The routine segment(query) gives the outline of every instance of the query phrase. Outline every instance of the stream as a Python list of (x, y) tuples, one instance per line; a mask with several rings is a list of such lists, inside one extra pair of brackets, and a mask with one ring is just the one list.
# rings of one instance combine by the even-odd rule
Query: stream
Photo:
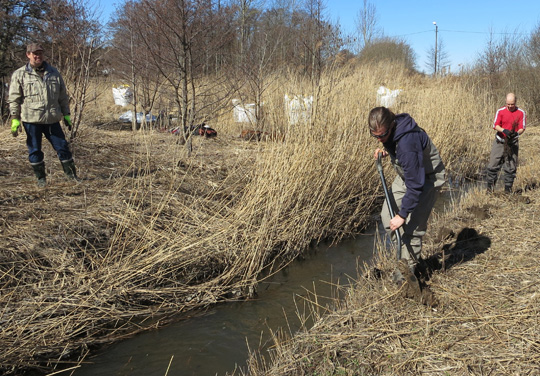
[[(221, 376), (232, 372), (236, 367), (245, 369), (249, 349), (259, 349), (263, 355), (267, 353), (267, 348), (272, 345), (271, 334), (282, 327), (287, 333), (293, 333), (301, 327), (301, 321), (297, 312), (309, 314), (305, 298), (312, 299), (314, 290), (318, 297), (318, 304), (324, 307), (332, 303), (332, 296), (336, 291), (334, 284), (346, 285), (350, 278), (355, 278), (364, 261), (369, 262), (373, 253), (376, 229), (374, 225), (363, 234), (335, 245), (323, 243), (309, 250), (301, 260), (296, 260), (279, 272), (259, 284), (257, 299), (219, 304), (194, 317), (177, 322), (158, 330), (146, 332), (103, 349), (87, 359), (85, 363), (72, 374), (76, 376), (108, 376), (112, 375), (151, 376), (173, 375), (178, 376)], [(441, 193), (434, 211), (439, 211), (451, 201), (452, 191)]]

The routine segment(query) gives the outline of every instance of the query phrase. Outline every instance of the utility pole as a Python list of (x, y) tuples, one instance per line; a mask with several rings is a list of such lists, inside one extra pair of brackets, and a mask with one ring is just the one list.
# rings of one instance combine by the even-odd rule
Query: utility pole
[(434, 76), (436, 76), (437, 70), (437, 49), (438, 41), (437, 43), (438, 26), (434, 20), (433, 24), (435, 25), (435, 46), (434, 63)]

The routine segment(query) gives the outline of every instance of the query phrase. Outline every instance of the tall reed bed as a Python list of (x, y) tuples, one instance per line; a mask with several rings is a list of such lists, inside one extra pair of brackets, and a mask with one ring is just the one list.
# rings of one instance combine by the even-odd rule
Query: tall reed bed
[[(540, 282), (538, 261), (539, 192), (538, 187), (540, 176), (529, 172), (538, 169), (538, 161), (535, 157), (523, 159), (518, 174), (530, 187), (519, 194), (508, 195), (501, 192), (487, 194), (485, 189), (477, 187), (467, 192), (456, 205), (433, 219), (422, 255), (430, 266), (429, 286), (434, 295), (437, 305), (427, 305), (417, 299), (404, 296), (403, 289), (393, 283), (390, 277), (396, 263), (382, 246), (374, 261), (349, 286), (343, 287), (345, 297), (322, 315), (316, 296), (309, 297), (306, 311), (315, 318), (315, 326), (295, 333), (276, 333), (269, 361), (254, 352), (248, 362), (248, 369), (234, 374), (265, 375), (301, 375), (312, 374), (345, 375), (402, 375), (417, 374), (446, 375), (491, 374), (496, 375), (519, 374), (537, 374), (540, 370), (538, 286)], [(535, 155), (540, 137), (540, 130), (536, 127), (528, 130), (527, 138), (520, 139), (520, 153), (529, 156)], [(305, 312), (297, 312), (298, 317), (304, 318)]]
[[(402, 99), (393, 110), (397, 112), (409, 112), (435, 141), (450, 171), (459, 174), (475, 173), (486, 158), (490, 131), (484, 128), (493, 111), (476, 102), (465, 84), (455, 79), (432, 80), (408, 74), (395, 67), (379, 66), (330, 71), (316, 85), (293, 76), (274, 77), (264, 96), (267, 115), (265, 131), (278, 131), (286, 137), (276, 142), (249, 143), (236, 140), (239, 126), (231, 121), (230, 113), (216, 121), (220, 135), (217, 140), (195, 140), (193, 156), (187, 158), (172, 135), (149, 131), (117, 134), (83, 127), (75, 147), (82, 177), (86, 174), (87, 180), (77, 187), (50, 186), (47, 193), (36, 193), (49, 216), (35, 219), (32, 232), (18, 232), (16, 218), (6, 228), (9, 233), (2, 258), (1, 363), (5, 372), (26, 368), (51, 368), (70, 357), (83, 359), (89, 346), (121, 339), (138, 331), (162, 325), (176, 314), (225, 300), (254, 295), (260, 272), (271, 265), (278, 269), (307, 248), (312, 241), (331, 238), (335, 241), (358, 232), (366, 225), (381, 195), (373, 155), (377, 142), (369, 135), (365, 120), (370, 109), (376, 105), (376, 90), (381, 85), (403, 89)], [(312, 121), (290, 126), (284, 110), (283, 97), (285, 93), (314, 95)], [(13, 201), (31, 216), (34, 209), (31, 203), (6, 191), (6, 202)], [(54, 220), (61, 213), (61, 231)], [(34, 191), (29, 182), (26, 190)]]

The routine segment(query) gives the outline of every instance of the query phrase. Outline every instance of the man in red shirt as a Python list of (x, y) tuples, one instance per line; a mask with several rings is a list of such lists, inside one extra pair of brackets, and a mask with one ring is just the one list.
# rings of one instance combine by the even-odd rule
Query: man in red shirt
[(495, 139), (493, 143), (489, 161), (487, 168), (487, 190), (492, 192), (496, 184), (499, 171), (502, 167), (505, 174), (504, 176), (505, 192), (511, 193), (514, 180), (516, 176), (517, 165), (519, 144), (518, 139), (525, 130), (526, 124), (526, 116), (525, 111), (517, 107), (516, 102), (517, 99), (514, 93), (508, 93), (506, 97), (506, 106), (498, 109), (494, 120), (493, 129), (497, 131)]

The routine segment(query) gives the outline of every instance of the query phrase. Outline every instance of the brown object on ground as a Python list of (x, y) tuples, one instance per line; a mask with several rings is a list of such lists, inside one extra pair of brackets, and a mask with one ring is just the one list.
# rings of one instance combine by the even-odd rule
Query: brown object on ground
[(436, 298), (424, 280), (422, 280), (420, 272), (417, 271), (418, 276), (410, 269), (405, 260), (401, 260), (398, 263), (398, 268), (404, 279), (398, 283), (400, 289), (400, 293), (402, 297), (411, 299), (431, 307), (436, 307), (437, 303)]
[(276, 131), (268, 132), (257, 130), (249, 130), (245, 129), (241, 131), (240, 138), (246, 141), (279, 141), (283, 142), (285, 139), (284, 135)]

